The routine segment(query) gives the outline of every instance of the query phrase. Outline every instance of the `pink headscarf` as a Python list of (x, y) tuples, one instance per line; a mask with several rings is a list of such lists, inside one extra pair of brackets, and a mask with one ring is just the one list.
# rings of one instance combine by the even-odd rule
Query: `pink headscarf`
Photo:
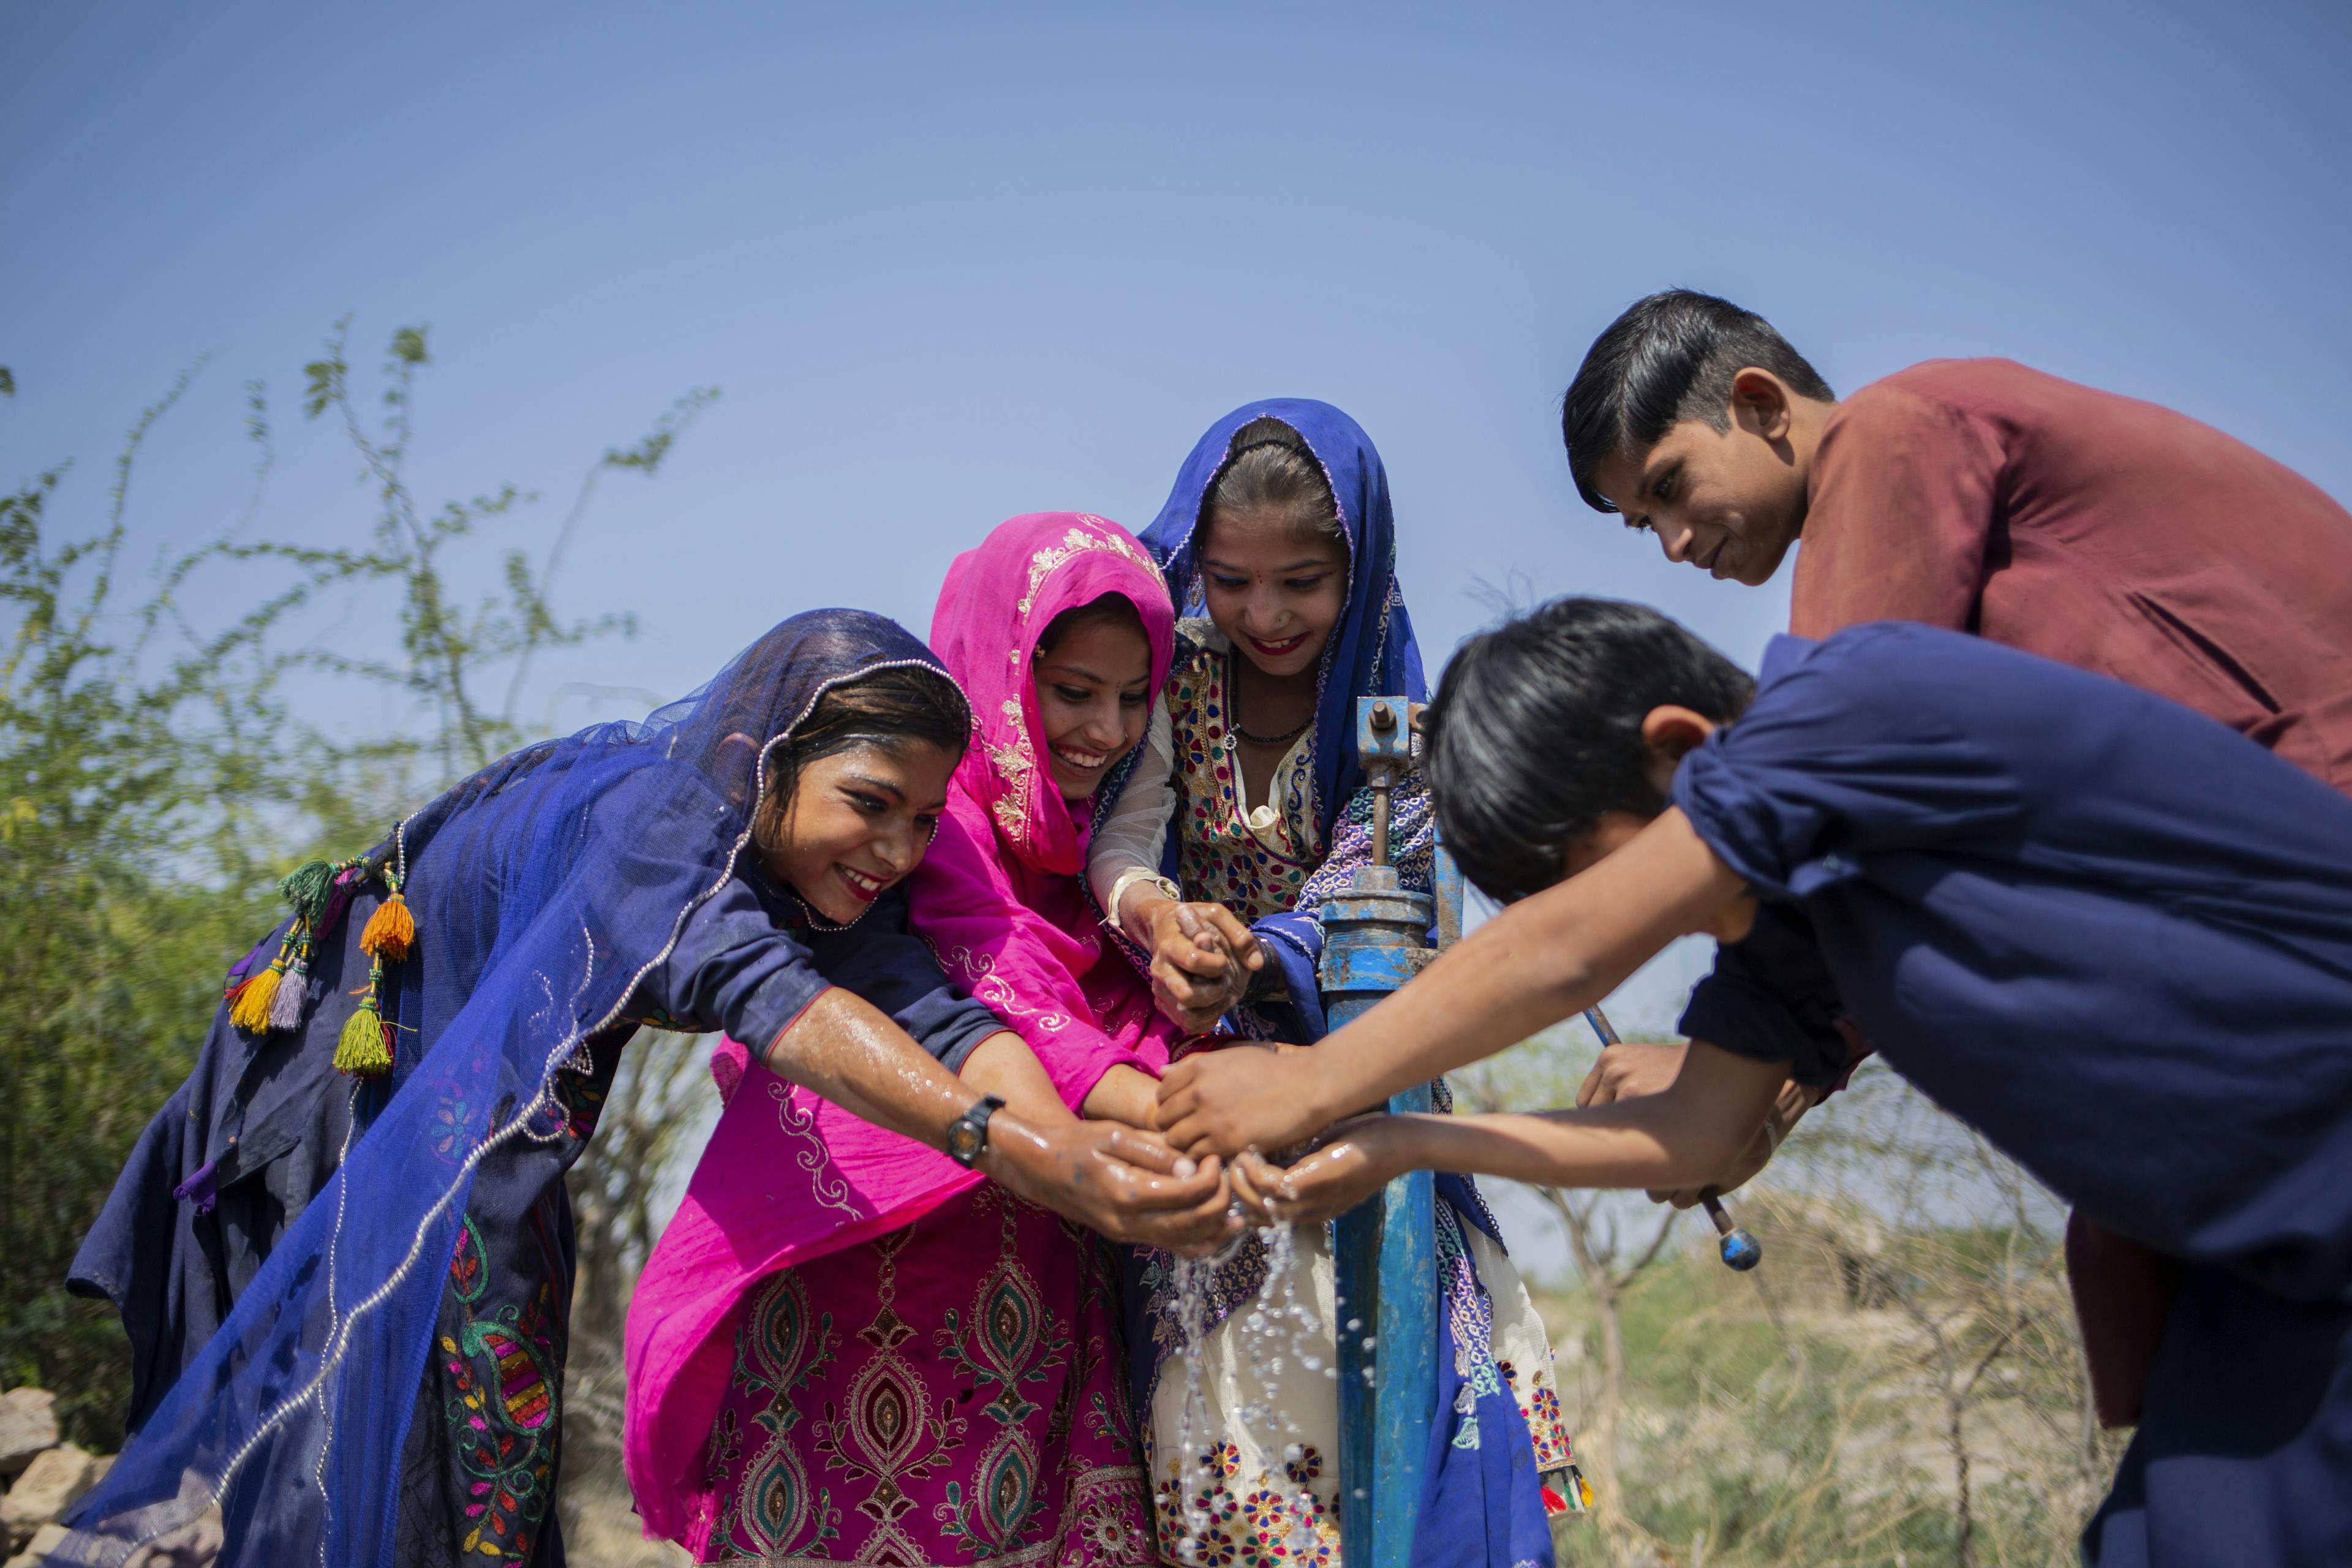
[[(1028, 1041), (1073, 1109), (1115, 1061), (1158, 1074), (1175, 1032), (1154, 1012), (1147, 986), (1096, 928), (1079, 880), (1087, 833), (1042, 768), (1031, 665), (1037, 637), (1059, 611), (1115, 592), (1135, 602), (1150, 646), (1154, 700), (1171, 666), (1173, 616), (1164, 587), (1146, 552), (1123, 530), (1098, 518), (1063, 513), (1012, 519), (950, 568), (932, 629), (935, 647), (972, 699), (978, 733), (952, 784), (942, 827), (909, 889), (915, 927), (933, 943), (948, 971)], [(729, 1100), (677, 1212), (648, 1259), (634, 1294), (626, 1325), (625, 1469), (648, 1537), (681, 1540), (730, 1370), (741, 1309), (756, 1286), (774, 1273), (908, 1225), (983, 1180), (926, 1146), (878, 1128), (751, 1063), (742, 1046), (727, 1040), (712, 1063)]]
[(930, 944), (950, 976), (988, 1005), (1032, 1047), (1065, 1101), (1076, 1109), (1107, 1069), (1122, 1062), (1158, 1076), (1178, 1031), (1156, 1012), (1147, 984), (1108, 942), (1081, 883), (1093, 802), (1066, 803), (1055, 786), (1037, 719), (1034, 662), (1039, 639), (1057, 616), (1107, 595), (1123, 596), (1135, 607), (1150, 649), (1150, 700), (1156, 703), (1173, 658), (1174, 614), (1160, 574), (1143, 547), (1118, 525), (1090, 514), (1039, 513), (1010, 519), (950, 566), (935, 611), (930, 643), (971, 698), (977, 734), (954, 778), (940, 834), (909, 883), (910, 923)]

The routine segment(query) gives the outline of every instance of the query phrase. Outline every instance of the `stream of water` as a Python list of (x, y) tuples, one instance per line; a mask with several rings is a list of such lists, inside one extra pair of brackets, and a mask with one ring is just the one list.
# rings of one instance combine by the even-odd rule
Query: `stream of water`
[[(1284, 1373), (1292, 1365), (1324, 1382), (1336, 1405), (1339, 1373), (1336, 1348), (1339, 1325), (1319, 1321), (1313, 1279), (1290, 1224), (1258, 1228), (1254, 1234), (1266, 1258), (1263, 1283), (1250, 1301), (1235, 1304), (1230, 1318), (1242, 1360), (1242, 1404), (1232, 1413), (1262, 1451), (1281, 1454), (1297, 1489), (1286, 1511), (1284, 1544), (1292, 1562), (1314, 1561), (1318, 1503), (1297, 1468), (1303, 1457), (1301, 1426), (1281, 1394)], [(1206, 1465), (1209, 1410), (1204, 1345), (1210, 1331), (1211, 1284), (1217, 1271), (1248, 1238), (1244, 1236), (1213, 1257), (1177, 1260), (1173, 1281), (1184, 1344), (1179, 1436), (1183, 1517), (1174, 1555), (1187, 1565), (1205, 1563), (1202, 1550), (1213, 1519), (1208, 1504), (1214, 1479)], [(1345, 1312), (1346, 1302), (1335, 1300), (1335, 1315)], [(1360, 1333), (1361, 1323), (1350, 1320), (1348, 1331)], [(1324, 1461), (1337, 1466), (1336, 1453)], [(1177, 1522), (1162, 1520), (1163, 1531)]]

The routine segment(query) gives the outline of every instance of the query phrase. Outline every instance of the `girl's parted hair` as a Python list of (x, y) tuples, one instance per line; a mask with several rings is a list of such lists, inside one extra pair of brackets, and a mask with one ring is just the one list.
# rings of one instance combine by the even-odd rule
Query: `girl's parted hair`
[(1279, 517), (1299, 527), (1341, 539), (1344, 535), (1330, 483), (1322, 465), (1301, 435), (1288, 424), (1272, 416), (1263, 416), (1236, 429), (1228, 446), (1227, 455), (1204, 492), (1199, 521), (1205, 525), (1216, 512), (1255, 511)]
[(1645, 605), (1573, 596), (1557, 600), (1466, 641), (1449, 661), (1429, 713), (1423, 764), (1445, 842), (1472, 882), (1498, 901), (1513, 901), (1560, 879), (1565, 845), (1592, 829), (1612, 809), (1654, 816), (1665, 804), (1648, 776), (1650, 754), (1641, 734), (1645, 715), (1661, 705), (1685, 706), (1718, 723), (1737, 719), (1753, 696), (1754, 681), (1732, 662), (1672, 619)]

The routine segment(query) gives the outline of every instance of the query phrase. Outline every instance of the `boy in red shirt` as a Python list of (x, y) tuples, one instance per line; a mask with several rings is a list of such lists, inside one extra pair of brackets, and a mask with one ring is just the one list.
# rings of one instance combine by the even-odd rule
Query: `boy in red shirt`
[[(1594, 342), (1563, 401), (1562, 431), (1577, 488), (1589, 503), (1656, 534), (1667, 558), (1760, 587), (1799, 541), (1790, 630), (1817, 639), (1856, 623), (1899, 618), (1959, 630), (2130, 682), (2230, 726), (2335, 788), (2352, 794), (2352, 515), (2307, 480), (2237, 440), (2174, 411), (2063, 381), (2006, 360), (1933, 360), (1877, 381), (1840, 402), (1813, 367), (1762, 318), (1714, 296), (1676, 289), (1639, 300)], [(2068, 1253), (2102, 1417), (2116, 1425), (2137, 1418), (2143, 1378), (2171, 1296), (2170, 1267), (2147, 1250), (2079, 1220), (2069, 1226)], [(1681, 1068), (1678, 1047), (1615, 1047), (1603, 1053), (1580, 1100), (1591, 1104), (1665, 1089)], [(1685, 1031), (1703, 1033), (1729, 984), (1710, 976), (1694, 995)], [(1792, 1094), (1778, 1112), (1783, 1132), (1808, 1101)], [(1724, 1187), (1753, 1174), (1752, 1159), (1724, 1173)]]
[(2004, 360), (1929, 361), (1836, 399), (1814, 369), (1762, 319), (1712, 296), (1676, 290), (1637, 302), (1594, 342), (1565, 398), (1562, 429), (1577, 485), (1588, 503), (1656, 533), (1667, 556), (1754, 586), (1767, 583), (1797, 542), (1790, 632), (1815, 639), (1863, 620), (1905, 619), (1949, 627), (2116, 677), (2207, 713), (2339, 789), (2352, 792), (2352, 514), (2299, 475), (2221, 432), (2157, 405), (2077, 385)]

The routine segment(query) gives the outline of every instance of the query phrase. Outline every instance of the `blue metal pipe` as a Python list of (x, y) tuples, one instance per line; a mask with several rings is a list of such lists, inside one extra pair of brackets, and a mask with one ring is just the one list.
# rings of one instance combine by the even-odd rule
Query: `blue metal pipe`
[[(1339, 1501), (1343, 1556), (1351, 1568), (1406, 1568), (1411, 1560), (1435, 1403), (1438, 1334), (1433, 1177), (1418, 1171), (1389, 1183), (1382, 1193), (1338, 1220), (1335, 1251), (1339, 1384)], [(1410, 764), (1413, 713), (1402, 699), (1359, 700), (1357, 749), (1375, 788), (1374, 864), (1357, 869), (1348, 891), (1321, 907), (1325, 947), (1319, 979), (1330, 1027), (1337, 1030), (1406, 984), (1428, 962), (1433, 919), (1443, 939), (1459, 934), (1461, 877), (1440, 847), (1436, 898), (1403, 889), (1388, 860), (1389, 786)], [(1431, 1090), (1422, 1085), (1391, 1098), (1386, 1108), (1394, 1114), (1431, 1110)]]

